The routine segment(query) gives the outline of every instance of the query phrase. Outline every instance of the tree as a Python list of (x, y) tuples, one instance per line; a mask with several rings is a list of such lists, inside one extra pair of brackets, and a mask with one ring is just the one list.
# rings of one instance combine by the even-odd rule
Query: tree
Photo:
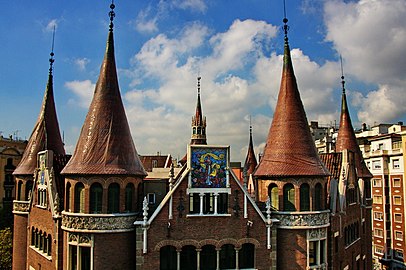
[(1, 230), (0, 231), (0, 270), (8, 270), (12, 269), (12, 232), (10, 228), (6, 228)]

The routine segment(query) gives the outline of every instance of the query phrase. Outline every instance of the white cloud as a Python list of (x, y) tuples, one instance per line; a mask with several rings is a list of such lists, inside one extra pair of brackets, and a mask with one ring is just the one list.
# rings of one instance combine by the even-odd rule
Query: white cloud
[(50, 20), (44, 28), (44, 32), (53, 32), (55, 28), (56, 30), (58, 26), (58, 21), (57, 19), (53, 19), (51, 20)]
[(77, 58), (74, 60), (75, 66), (76, 64), (78, 68), (81, 72), (82, 71), (86, 70), (86, 66), (90, 61), (89, 59), (85, 58)]
[(172, 3), (173, 7), (175, 8), (186, 9), (190, 9), (191, 11), (195, 11), (203, 13), (207, 10), (207, 7), (204, 1), (202, 0), (173, 0)]
[(138, 14), (136, 20), (132, 22), (135, 26), (136, 30), (142, 33), (152, 33), (158, 31), (158, 27), (157, 23), (158, 17), (156, 16), (151, 17), (150, 12), (151, 14), (151, 8), (147, 8), (149, 9), (141, 10)]
[(75, 96), (75, 98), (69, 100), (68, 103), (77, 106), (84, 108), (88, 108), (92, 99), (95, 86), (90, 80), (80, 81), (74, 80), (76, 81), (73, 81), (65, 82), (65, 87), (69, 89)]

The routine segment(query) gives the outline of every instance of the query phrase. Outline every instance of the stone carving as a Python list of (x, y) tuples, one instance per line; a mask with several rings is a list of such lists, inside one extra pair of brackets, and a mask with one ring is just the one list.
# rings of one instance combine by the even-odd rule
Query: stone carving
[(136, 219), (135, 213), (134, 215), (90, 215), (92, 214), (86, 215), (81, 214), (79, 215), (69, 214), (63, 213), (62, 216), (62, 229), (70, 231), (93, 231), (97, 232), (108, 231), (113, 231), (117, 230), (122, 231), (131, 231), (135, 229), (133, 224)]
[(314, 240), (325, 239), (327, 236), (327, 232), (326, 228), (321, 228), (319, 229), (312, 229), (308, 231), (308, 240)]
[(282, 227), (314, 227), (327, 226), (329, 223), (329, 212), (307, 213), (302, 213), (298, 212), (292, 213), (282, 213), (274, 212), (272, 216), (280, 221), (279, 226)]
[(23, 212), (28, 213), (29, 211), (29, 201), (14, 201), (13, 204), (13, 212)]

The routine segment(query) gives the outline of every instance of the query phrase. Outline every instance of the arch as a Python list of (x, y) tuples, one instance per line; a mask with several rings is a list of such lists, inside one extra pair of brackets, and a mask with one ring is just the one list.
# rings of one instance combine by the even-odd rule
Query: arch
[(300, 187), (300, 211), (310, 211), (310, 188), (309, 184), (305, 183), (303, 183)]
[(196, 132), (196, 127), (193, 127), (193, 133), (195, 136)]
[(217, 254), (216, 247), (213, 245), (204, 245), (201, 250), (200, 255), (200, 269), (209, 270), (216, 270), (217, 264)]
[(101, 184), (97, 182), (95, 183), (93, 183), (90, 188), (90, 213), (102, 213), (102, 208), (103, 188)]
[(316, 211), (323, 210), (323, 190), (322, 185), (319, 183), (318, 182), (315, 186), (315, 197), (314, 195), (315, 200), (314, 204), (314, 208)]
[(108, 188), (108, 213), (116, 213), (120, 212), (120, 187), (118, 183), (111, 183)]
[(296, 211), (295, 202), (295, 190), (293, 184), (289, 183), (288, 183), (284, 185), (283, 190), (283, 210), (286, 211)]
[(43, 252), (47, 254), (48, 252), (48, 236), (45, 232), (43, 238), (44, 239), (43, 248)]
[(74, 212), (79, 213), (84, 213), (85, 199), (85, 188), (83, 183), (79, 182), (77, 184), (76, 182), (74, 193)]
[(180, 268), (183, 269), (193, 270), (197, 269), (197, 256), (196, 247), (192, 245), (187, 245), (182, 247), (180, 257)]
[(241, 250), (239, 252), (239, 267), (240, 269), (251, 268), (256, 268), (254, 267), (255, 261), (255, 245), (250, 243), (244, 243), (242, 246)]
[(128, 183), (125, 188), (125, 212), (132, 212), (133, 210), (133, 204), (134, 188), (134, 184), (132, 183)]
[(70, 197), (71, 189), (71, 185), (69, 181), (66, 185), (65, 192), (65, 210), (70, 212), (70, 207), (71, 209), (70, 204), (71, 206), (70, 202), (71, 198)]
[(17, 188), (17, 200), (21, 200), (22, 199), (21, 197), (22, 193), (21, 195), (22, 191), (23, 181), (19, 180), (21, 181), (18, 181)]
[(235, 269), (236, 267), (236, 257), (235, 246), (231, 244), (225, 244), (221, 247), (220, 254), (220, 259), (219, 257), (220, 263), (220, 269)]
[(197, 134), (200, 135), (201, 135), (201, 127), (197, 127)]
[(39, 239), (40, 241), (39, 237), (39, 233), (37, 228), (35, 231), (35, 247), (38, 248), (39, 246)]
[(48, 246), (47, 255), (50, 256), (51, 256), (52, 250), (52, 239), (51, 235), (48, 235), (47, 242), (48, 242)]
[(268, 187), (268, 195), (270, 199), (272, 208), (275, 210), (279, 210), (279, 190), (277, 185), (273, 183), (271, 183)]
[(36, 241), (35, 236), (36, 236), (35, 229), (36, 228), (32, 227), (31, 234), (31, 246), (35, 246), (35, 239)]
[(176, 247), (175, 247), (171, 245), (167, 245), (160, 248), (160, 270), (176, 270), (177, 268), (177, 254)]
[(26, 183), (25, 196), (25, 201), (27, 201), (31, 199), (30, 196), (32, 196), (33, 181), (32, 180), (28, 180)]

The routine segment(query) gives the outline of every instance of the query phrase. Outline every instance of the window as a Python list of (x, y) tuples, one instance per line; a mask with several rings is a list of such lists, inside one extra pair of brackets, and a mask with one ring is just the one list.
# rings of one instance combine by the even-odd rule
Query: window
[(374, 212), (374, 219), (376, 220), (383, 221), (383, 213), (381, 212)]
[(192, 214), (208, 215), (227, 214), (228, 212), (228, 193), (190, 193), (189, 198), (189, 213)]
[(383, 232), (383, 230), (381, 229), (375, 228), (374, 231), (374, 236), (379, 237), (384, 237)]
[(47, 193), (46, 186), (42, 185), (39, 185), (37, 192), (37, 205), (42, 207), (46, 207), (47, 205)]
[(217, 267), (217, 252), (214, 245), (206, 245), (202, 247), (202, 250), (200, 254), (200, 269), (216, 269)]
[(102, 213), (102, 205), (103, 189), (100, 183), (95, 183), (91, 185), (90, 190), (90, 213)]
[(398, 240), (403, 241), (403, 233), (400, 231), (395, 231), (395, 239)]
[(392, 162), (393, 166), (393, 169), (399, 169), (400, 167), (400, 160), (398, 159), (393, 159), (393, 164)]
[(108, 213), (116, 213), (120, 212), (120, 188), (119, 184), (115, 183), (113, 183), (109, 185), (108, 190)]
[(295, 202), (295, 192), (293, 184), (285, 184), (283, 188), (283, 192), (284, 206), (283, 210), (286, 211), (296, 211)]
[(402, 214), (398, 213), (395, 213), (394, 216), (394, 221), (400, 223), (404, 222), (403, 221), (402, 218)]
[(68, 253), (69, 251), (68, 258), (69, 258), (68, 263), (68, 270), (92, 270), (92, 260), (91, 249), (92, 241), (90, 237), (86, 235), (81, 235), (81, 236), (74, 234), (69, 234)]
[(156, 198), (155, 193), (148, 193), (147, 195), (147, 199), (149, 204), (155, 204), (156, 200)]
[(70, 212), (70, 194), (71, 184), (68, 182), (65, 189), (65, 194), (66, 192), (65, 199), (66, 197), (65, 202), (65, 210)]
[(270, 197), (271, 205), (274, 211), (279, 209), (279, 192), (278, 188), (276, 184), (270, 184), (268, 187), (268, 196)]
[(180, 269), (197, 269), (197, 254), (196, 249), (194, 246), (188, 245), (187, 246), (183, 246), (181, 251), (180, 258)]
[(384, 147), (383, 143), (379, 143), (378, 148), (378, 150), (383, 150), (384, 148)]
[(381, 169), (381, 161), (379, 160), (374, 160), (376, 161), (372, 161), (372, 168), (375, 169)]
[(300, 186), (300, 211), (310, 211), (310, 186), (306, 183), (305, 183)]
[[(160, 270), (170, 270), (177, 269), (177, 255), (176, 248), (173, 246), (165, 246), (160, 249)], [(203, 248), (202, 252), (203, 254), (204, 246)]]
[(75, 185), (75, 197), (74, 208), (74, 212), (79, 213), (84, 213), (84, 207), (85, 195), (85, 191), (83, 183), (80, 183), (80, 182)]
[(25, 200), (27, 201), (31, 199), (30, 196), (31, 198), (32, 194), (33, 182), (32, 180), (28, 180), (26, 184), (25, 195)]
[(373, 183), (373, 187), (382, 187), (382, 179), (378, 178), (374, 178), (373, 180), (372, 178)]
[(250, 269), (254, 269), (255, 248), (255, 247), (253, 244), (249, 243), (244, 243), (246, 244), (243, 244), (241, 249), (239, 252), (239, 268), (241, 269), (245, 269), (249, 268)]
[(381, 246), (375, 246), (375, 253), (380, 254), (384, 254), (384, 248)]
[(157, 168), (158, 166), (158, 161), (156, 160), (152, 160), (152, 168)]
[(401, 196), (395, 196), (393, 197), (394, 203), (394, 205), (402, 205), (402, 200)]
[(36, 251), (41, 253), (46, 256), (51, 256), (52, 248), (52, 239), (51, 235), (46, 233), (41, 230), (35, 229), (33, 226), (31, 229), (31, 247), (35, 249)]
[(23, 183), (21, 180), (18, 182), (17, 189), (17, 200), (21, 200), (22, 198), (21, 199), (21, 195)]
[(308, 265), (311, 266), (318, 266), (325, 263), (326, 261), (326, 253), (325, 255), (326, 249), (326, 240), (322, 239), (324, 240), (313, 240), (308, 242)]
[(382, 196), (383, 195), (373, 195), (373, 203), (376, 204), (381, 204), (383, 203)]
[(230, 244), (226, 244), (221, 247), (220, 256), (220, 269), (235, 269), (236, 267), (236, 254), (235, 250), (234, 245)]
[(393, 187), (401, 187), (401, 179), (399, 178), (394, 178), (393, 181)]
[(317, 183), (315, 187), (315, 204), (314, 202), (315, 210), (317, 211), (322, 210), (323, 207), (322, 202), (322, 185), (319, 183)]
[(132, 212), (133, 210), (133, 203), (134, 185), (132, 183), (128, 183), (125, 189), (125, 211), (128, 212)]

